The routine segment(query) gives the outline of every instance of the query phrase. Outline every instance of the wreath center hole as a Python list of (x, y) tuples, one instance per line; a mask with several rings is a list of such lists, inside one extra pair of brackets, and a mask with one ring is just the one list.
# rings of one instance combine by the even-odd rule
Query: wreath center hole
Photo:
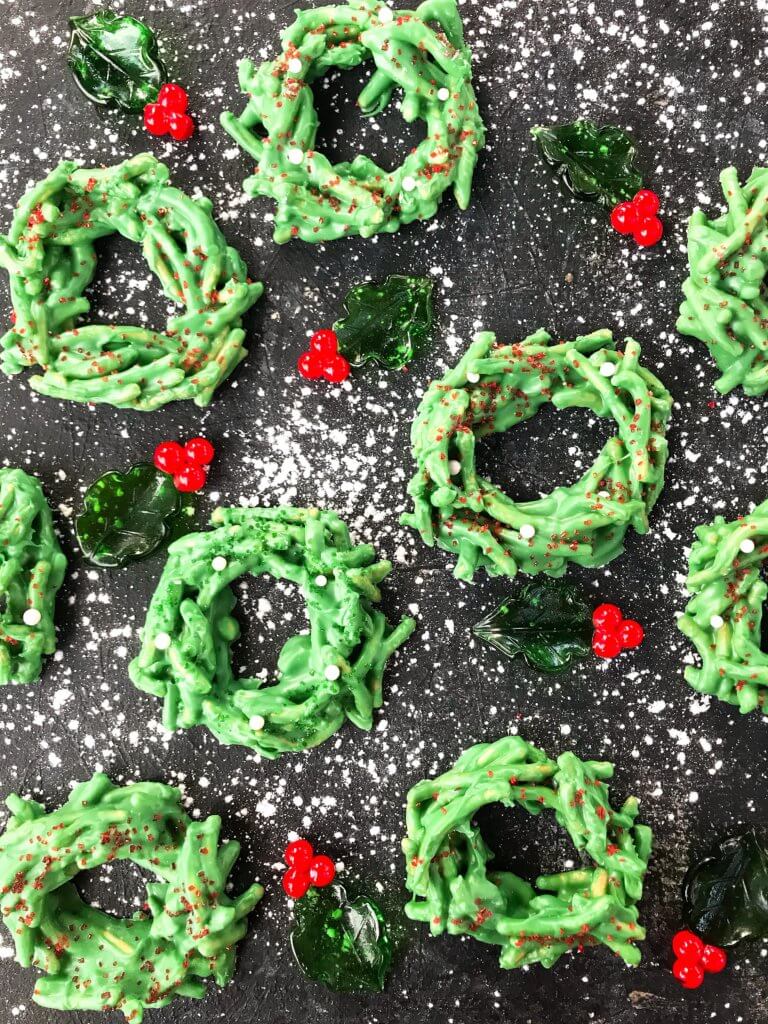
[(406, 157), (426, 136), (425, 124), (421, 121), (409, 124), (403, 118), (397, 106), (403, 94), (398, 88), (387, 107), (380, 113), (372, 117), (364, 116), (357, 105), (357, 99), (374, 65), (368, 62), (350, 71), (332, 70), (313, 85), (314, 103), (319, 122), (315, 148), (334, 163), (353, 160), (359, 154), (366, 154), (379, 166), (388, 172), (396, 169)]
[(129, 860), (116, 860), (91, 870), (80, 872), (74, 881), (78, 892), (84, 902), (116, 918), (129, 919), (144, 906), (146, 898), (146, 887), (148, 882), (158, 881), (156, 877)]
[(96, 242), (97, 267), (92, 281), (84, 293), (91, 304), (91, 311), (84, 319), (92, 323), (113, 323), (140, 326), (162, 333), (165, 329), (168, 316), (179, 313), (179, 308), (167, 299), (158, 280), (147, 265), (139, 245), (116, 232)]
[(545, 809), (539, 816), (533, 816), (520, 806), (506, 807), (497, 803), (480, 808), (473, 817), (472, 822), (479, 830), (485, 843), (495, 855), (489, 859), (487, 869), (490, 874), (501, 871), (511, 872), (533, 885), (537, 876), (555, 873), (581, 865), (581, 860), (568, 835), (557, 823), (553, 812)]
[[(559, 486), (566, 487), (578, 481), (595, 461), (600, 451), (617, 430), (612, 419), (589, 415), (587, 428), (583, 426), (584, 409), (557, 409), (547, 402), (529, 419), (501, 432), (479, 438), (476, 448), (476, 467), (479, 474), (496, 485), (513, 501), (520, 502), (538, 499)], [(572, 413), (582, 413), (582, 424), (574, 424)]]
[(235, 678), (241, 677), (262, 678), (274, 683), (277, 678), (277, 662), (280, 651), (287, 640), (296, 634), (309, 632), (305, 601), (297, 586), (289, 581), (276, 579), (267, 575), (255, 576), (245, 575), (234, 584), (237, 603), (233, 613), (240, 625), (241, 634), (231, 647), (231, 662)]

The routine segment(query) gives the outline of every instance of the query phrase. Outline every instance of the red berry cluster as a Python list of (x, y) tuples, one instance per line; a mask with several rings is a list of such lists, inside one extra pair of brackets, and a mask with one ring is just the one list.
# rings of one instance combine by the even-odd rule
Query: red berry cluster
[(203, 437), (194, 437), (183, 446), (174, 441), (164, 441), (158, 444), (154, 452), (153, 463), (158, 470), (172, 475), (175, 487), (181, 492), (197, 492), (205, 485), (208, 468), (214, 457), (215, 451), (211, 442)]
[(159, 136), (170, 134), (175, 141), (186, 141), (192, 136), (195, 126), (193, 119), (187, 114), (188, 98), (186, 91), (178, 84), (166, 83), (160, 87), (157, 102), (146, 104), (143, 116), (145, 128), (153, 135)]
[(311, 843), (305, 839), (298, 839), (288, 844), (285, 850), (284, 859), (289, 866), (283, 877), (282, 883), (285, 892), (291, 899), (301, 899), (311, 886), (320, 888), (328, 885), (333, 881), (336, 872), (333, 860), (325, 855), (315, 855)]
[(306, 379), (313, 380), (323, 378), (333, 383), (339, 383), (347, 379), (350, 373), (350, 365), (347, 359), (338, 352), (338, 339), (336, 333), (329, 329), (320, 329), (313, 334), (310, 340), (309, 350), (301, 354), (297, 362), (297, 367), (300, 375)]
[(663, 235), (663, 224), (657, 215), (660, 207), (658, 196), (650, 189), (642, 189), (636, 193), (632, 200), (618, 204), (613, 210), (610, 217), (612, 227), (621, 234), (632, 234), (636, 243), (643, 247), (653, 246), (659, 242)]
[(592, 622), (595, 629), (592, 642), (592, 648), (595, 655), (600, 658), (611, 659), (617, 656), (623, 650), (639, 646), (644, 637), (643, 627), (637, 621), (623, 618), (620, 608), (614, 604), (604, 603), (596, 608), (592, 616)]
[(692, 989), (698, 988), (702, 983), (706, 973), (719, 973), (726, 967), (728, 958), (726, 952), (718, 946), (706, 944), (691, 930), (680, 930), (673, 937), (672, 948), (676, 958), (672, 968), (673, 975), (685, 988)]

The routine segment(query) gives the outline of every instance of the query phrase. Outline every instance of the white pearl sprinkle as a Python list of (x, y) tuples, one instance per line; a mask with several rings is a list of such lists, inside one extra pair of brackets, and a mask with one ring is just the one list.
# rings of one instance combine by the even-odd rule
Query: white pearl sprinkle
[(616, 364), (609, 361), (604, 361), (600, 366), (600, 373), (605, 377), (609, 377), (613, 376), (616, 372), (618, 368)]
[(473, 372), (468, 372), (466, 376), (469, 383), (478, 383), (480, 379), (480, 374)]
[(378, 19), (383, 24), (391, 23), (394, 18), (394, 13), (389, 7), (383, 6), (378, 10)]
[(216, 572), (220, 572), (227, 568), (228, 563), (226, 558), (222, 556), (217, 556), (212, 559), (211, 565), (212, 569)]
[(266, 723), (264, 718), (260, 715), (252, 715), (249, 720), (249, 726), (253, 732), (257, 732), (263, 730)]
[(287, 160), (292, 164), (297, 165), (301, 164), (304, 158), (304, 154), (301, 149), (293, 147), (287, 150), (286, 155)]
[(717, 629), (721, 628), (724, 624), (724, 619), (719, 615), (713, 615), (710, 620), (710, 625), (713, 629)]
[(293, 74), (297, 74), (301, 72), (303, 67), (302, 62), (299, 58), (293, 58), (289, 60), (288, 66), (288, 70)]
[(325, 587), (328, 582), (327, 576), (321, 574), (316, 576), (314, 582), (319, 587)]
[(154, 642), (154, 645), (157, 650), (167, 650), (171, 645), (171, 638), (169, 634), (165, 632), (161, 632), (156, 635)]
[(747, 554), (752, 553), (755, 549), (755, 544), (753, 540), (746, 538), (740, 544), (740, 552)]
[(324, 672), (325, 678), (329, 681), (334, 681), (338, 679), (341, 675), (341, 671), (338, 665), (334, 664), (327, 666)]
[(443, 87), (438, 90), (437, 97), (439, 101), (445, 101), (449, 99), (450, 93), (449, 88)]
[(457, 460), (449, 460), (449, 471), (452, 476), (457, 475), (461, 470), (461, 463)]
[(597, 498), (604, 500), (610, 498), (610, 494), (607, 490), (602, 490), (597, 493)]
[(39, 624), (42, 618), (41, 612), (35, 608), (27, 608), (23, 614), (23, 622), (28, 626), (35, 626)]
[(407, 192), (411, 192), (416, 189), (417, 184), (416, 179), (410, 175), (406, 175), (402, 181), (402, 187), (403, 191)]
[(535, 527), (531, 524), (525, 524), (520, 525), (519, 532), (520, 537), (527, 540), (532, 539), (535, 535), (536, 531)]

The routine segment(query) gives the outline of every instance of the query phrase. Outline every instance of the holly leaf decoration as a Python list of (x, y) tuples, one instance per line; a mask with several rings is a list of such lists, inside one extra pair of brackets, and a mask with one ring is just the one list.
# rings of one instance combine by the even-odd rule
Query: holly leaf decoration
[(683, 888), (684, 914), (687, 924), (707, 942), (721, 946), (730, 946), (746, 938), (759, 939), (768, 938), (768, 845), (751, 830), (739, 835), (728, 837), (707, 855), (692, 865), (686, 875)]
[(126, 111), (141, 112), (146, 104), (156, 100), (160, 85), (168, 78), (158, 55), (156, 38), (152, 30), (142, 22), (130, 16), (120, 16), (107, 9), (90, 15), (70, 18), (71, 35), (68, 56), (68, 64), (80, 89), (93, 102), (100, 105), (116, 106)]
[(334, 884), (320, 889), (310, 889), (306, 896), (296, 902), (294, 910), (296, 923), (291, 934), (291, 947), (297, 963), (306, 976), (337, 992), (382, 991), (391, 962), (392, 952), (386, 923), (381, 909), (373, 899), (363, 895), (349, 902), (344, 886)]
[(610, 125), (600, 128), (590, 121), (580, 119), (572, 123), (555, 126), (537, 126), (532, 129), (532, 134), (545, 161), (553, 166), (566, 186), (577, 198), (596, 202), (610, 210), (621, 202), (632, 198), (643, 186), (642, 177), (634, 162), (636, 147), (633, 138), (617, 127)]
[(137, 464), (126, 473), (114, 471), (103, 475), (88, 488), (84, 497), (84, 508), (76, 520), (76, 533), (78, 542), (86, 558), (94, 564), (103, 567), (120, 567), (149, 556), (161, 546), (173, 534), (181, 505), (181, 499), (171, 477), (148, 464)]
[(390, 275), (382, 283), (367, 283), (353, 287), (348, 293), (344, 302), (347, 315), (333, 325), (339, 341), (339, 350), (353, 366), (360, 366), (370, 361), (391, 369), (398, 369), (408, 364), (423, 348), (428, 340), (433, 320), (432, 279), (418, 276)]
[(530, 666), (544, 673), (555, 673), (565, 670), (574, 660), (583, 658), (590, 654), (592, 633), (591, 610), (574, 586), (562, 580), (545, 579), (524, 585), (517, 594), (511, 595), (491, 613), (473, 627), (474, 634), (489, 643), (511, 659), (521, 654)]

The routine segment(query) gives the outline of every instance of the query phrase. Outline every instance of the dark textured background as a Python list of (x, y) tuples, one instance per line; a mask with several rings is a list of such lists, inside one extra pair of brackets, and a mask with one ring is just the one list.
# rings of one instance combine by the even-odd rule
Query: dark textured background
[[(236, 60), (271, 56), (294, 4), (269, 0), (235, 4), (136, 2), (126, 8), (156, 27), (172, 78), (186, 84), (200, 129), (187, 146), (150, 139), (135, 119), (102, 112), (82, 98), (65, 67), (68, 16), (84, 8), (55, 0), (0, 0), (0, 226), (6, 231), (16, 198), (62, 157), (108, 164), (147, 148), (168, 161), (177, 185), (211, 195), (224, 231), (268, 290), (248, 320), (250, 356), (205, 412), (181, 403), (147, 416), (36, 398), (20, 378), (0, 380), (1, 460), (38, 474), (51, 501), (71, 565), (57, 608), (61, 649), (39, 685), (0, 692), (0, 790), (32, 793), (54, 807), (71, 785), (101, 767), (117, 779), (163, 779), (183, 786), (191, 807), (225, 817), (224, 833), (244, 843), (236, 882), (258, 877), (268, 889), (241, 949), (235, 982), (224, 991), (147, 1014), (148, 1021), (286, 1024), (298, 1020), (381, 1022), (599, 1022), (768, 1021), (764, 951), (754, 944), (734, 953), (731, 967), (694, 994), (685, 994), (670, 975), (669, 939), (680, 920), (679, 885), (689, 857), (736, 824), (765, 822), (766, 721), (699, 700), (681, 680), (688, 649), (675, 627), (692, 528), (718, 511), (733, 517), (765, 497), (764, 400), (716, 397), (708, 354), (674, 333), (684, 265), (684, 223), (694, 204), (719, 205), (718, 171), (733, 161), (743, 174), (763, 158), (765, 96), (760, 67), (766, 48), (765, 2), (605, 3), (464, 2), (462, 8), (489, 137), (466, 214), (447, 199), (436, 219), (378, 239), (277, 247), (271, 242), (268, 201), (246, 201), (239, 188), (249, 165), (217, 125), (221, 109), (237, 108)], [(502, 581), (455, 582), (443, 553), (429, 551), (397, 523), (412, 469), (406, 438), (424, 384), (453, 361), (479, 325), (509, 340), (542, 325), (564, 336), (605, 325), (634, 336), (676, 399), (667, 485), (646, 538), (630, 537), (626, 554), (602, 571), (571, 573), (593, 597), (617, 601), (647, 627), (644, 646), (606, 666), (590, 660), (553, 681), (472, 644), (468, 629), (509, 587)], [(83, 565), (73, 542), (72, 517), (85, 486), (104, 471), (147, 459), (157, 441), (203, 432), (215, 442), (219, 454), (197, 509), (201, 525), (218, 501), (330, 505), (397, 565), (384, 594), (390, 617), (415, 610), (420, 628), (392, 665), (385, 682), (387, 702), (369, 736), (350, 726), (315, 751), (268, 764), (244, 749), (221, 747), (202, 729), (168, 737), (159, 724), (160, 704), (132, 688), (126, 671), (163, 556), (115, 573)], [(553, 754), (563, 749), (616, 762), (615, 801), (635, 792), (657, 837), (641, 915), (649, 931), (640, 969), (629, 970), (603, 950), (563, 959), (554, 970), (499, 971), (495, 950), (407, 925), (385, 994), (366, 997), (338, 997), (302, 979), (287, 953), (291, 914), (280, 888), (280, 857), (289, 831), (301, 832), (347, 865), (344, 876), (366, 886), (383, 883), (385, 903), (400, 901), (402, 805), (409, 784), (450, 764), (464, 747), (515, 729)], [(342, 388), (302, 382), (293, 366), (310, 330), (336, 320), (346, 288), (360, 279), (411, 270), (435, 277), (439, 326), (432, 352), (406, 373), (361, 373)], [(645, 180), (663, 196), (666, 239), (645, 253), (610, 230), (603, 212), (563, 196), (529, 141), (531, 124), (583, 114), (634, 130)], [(485, 466), (518, 497), (532, 496), (583, 471), (608, 431), (585, 414), (546, 411), (511, 435), (485, 442)], [(415, 134), (392, 108), (370, 127), (351, 106), (362, 76), (354, 72), (315, 88), (323, 118), (319, 145), (341, 157), (365, 149), (390, 167)], [(277, 648), (303, 621), (298, 596), (262, 579), (242, 581), (243, 638), (236, 663), (252, 672), (273, 667)], [(167, 309), (134, 247), (112, 239), (104, 244), (93, 315), (163, 324)], [(553, 822), (493, 808), (482, 815), (483, 829), (499, 859), (528, 875), (560, 865), (570, 854)], [(35, 1024), (63, 1018), (30, 1002), (35, 973), (15, 966), (3, 932), (0, 1019)], [(134, 908), (142, 889), (128, 866), (86, 881), (90, 894), (118, 913)], [(3, 280), (2, 319), (10, 313)]]

